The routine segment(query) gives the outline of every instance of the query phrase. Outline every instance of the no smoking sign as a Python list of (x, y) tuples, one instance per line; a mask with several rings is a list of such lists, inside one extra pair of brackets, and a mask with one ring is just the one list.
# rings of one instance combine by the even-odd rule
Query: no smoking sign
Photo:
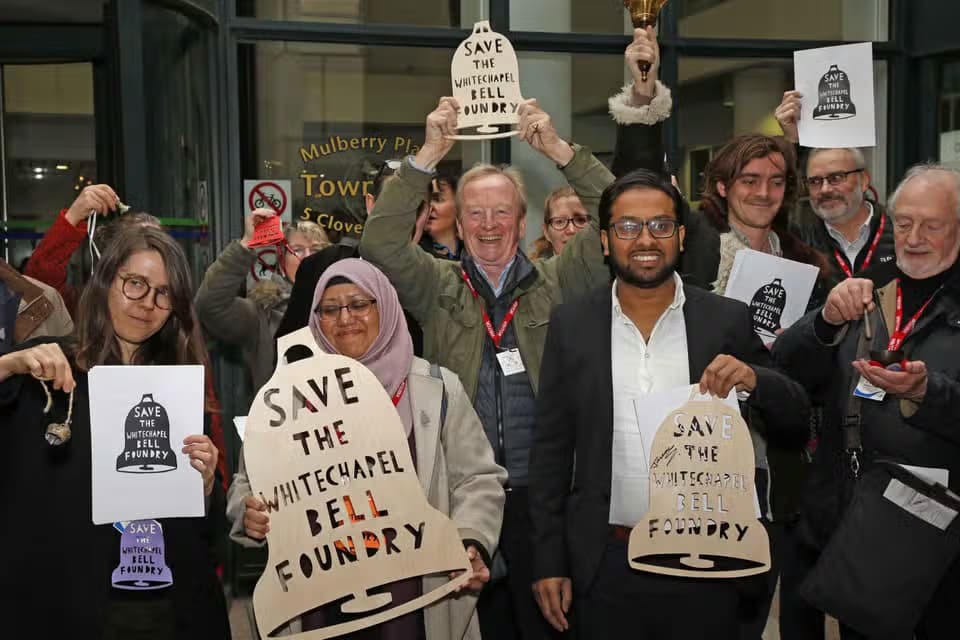
[(291, 180), (244, 180), (244, 201), (246, 205), (248, 214), (256, 209), (263, 208), (275, 211), (284, 222), (291, 222)]

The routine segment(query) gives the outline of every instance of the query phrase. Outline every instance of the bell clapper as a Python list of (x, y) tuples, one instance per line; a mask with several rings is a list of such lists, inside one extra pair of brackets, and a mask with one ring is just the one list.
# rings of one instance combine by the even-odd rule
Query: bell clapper
[[(68, 411), (66, 419), (63, 423), (49, 423), (46, 429), (45, 436), (46, 441), (52, 446), (59, 446), (69, 441), (72, 435), (71, 429), (72, 417), (72, 412), (74, 397), (74, 391), (69, 392)], [(53, 404), (53, 396), (46, 383), (53, 378), (44, 378), (33, 376), (40, 381), (47, 397), (47, 401), (43, 411), (44, 415), (48, 414), (52, 408)]]

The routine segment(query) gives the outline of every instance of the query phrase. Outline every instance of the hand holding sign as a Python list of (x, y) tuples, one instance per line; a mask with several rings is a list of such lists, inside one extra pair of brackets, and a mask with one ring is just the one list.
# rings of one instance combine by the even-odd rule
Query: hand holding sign
[(522, 102), (518, 110), (520, 116), (519, 129), (522, 138), (536, 150), (549, 158), (558, 165), (565, 166), (573, 158), (574, 152), (571, 146), (558, 135), (551, 118), (539, 105), (536, 99), (530, 99)]
[(248, 240), (246, 233), (242, 242), (249, 248), (256, 248), (275, 245), (283, 243), (284, 237), (281, 218), (272, 212), (266, 212), (266, 210), (258, 209), (248, 216), (248, 223), (253, 225), (252, 238)]
[(784, 134), (784, 138), (789, 142), (795, 144), (799, 142), (798, 123), (801, 117), (802, 105), (802, 94), (797, 91), (788, 91), (784, 93), (782, 102), (775, 111), (775, 116)]
[(244, 218), (244, 234), (240, 243), (249, 248), (254, 240), (255, 233), (255, 229), (266, 220), (272, 217), (276, 217), (276, 213), (273, 210), (265, 208), (257, 208)]
[(453, 147), (456, 130), (459, 104), (455, 97), (442, 97), (439, 102), (437, 108), (427, 116), (425, 130), (424, 143), (416, 155), (414, 161), (417, 166), (429, 170), (434, 169)]

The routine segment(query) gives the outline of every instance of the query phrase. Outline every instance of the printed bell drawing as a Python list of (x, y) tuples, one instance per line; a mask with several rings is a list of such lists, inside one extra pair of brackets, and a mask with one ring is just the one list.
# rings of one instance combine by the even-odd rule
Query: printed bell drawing
[(451, 64), (453, 95), (459, 103), (457, 126), (458, 134), (451, 138), (465, 140), (479, 140), (512, 136), (520, 133), (515, 127), (519, 122), (518, 108), (523, 100), (519, 82), (519, 66), (514, 47), (506, 37), (492, 30), (488, 20), (476, 22), (470, 36), (460, 44), (454, 54)]
[(767, 532), (759, 521), (754, 482), (754, 452), (750, 432), (739, 411), (717, 398), (695, 399), (698, 394), (694, 387), (689, 401), (666, 418), (657, 431), (650, 454), (649, 510), (631, 532), (628, 548), (628, 560), (631, 568), (666, 575), (703, 578), (724, 578), (748, 576), (767, 571), (770, 566), (770, 550)]
[[(311, 639), (328, 638), (366, 628), (423, 607), (447, 595), (469, 578), (469, 563), (456, 524), (427, 503), (425, 486), (432, 474), (432, 460), (418, 460), (420, 474), (414, 466), (404, 428), (392, 401), (372, 372), (358, 362), (340, 355), (320, 354), (307, 327), (278, 340), (278, 353), (285, 354), (293, 348), (309, 350), (313, 356), (287, 364), (282, 357), (274, 374), (256, 396), (249, 413), (244, 444), (244, 458), (254, 494), (266, 502), (271, 526), (267, 535), (269, 558), (252, 596), (257, 625), (263, 638), (310, 611), (328, 624), (308, 632)], [(423, 578), (422, 596), (395, 605), (389, 584), (410, 578)], [(450, 571), (466, 572), (451, 580)]]
[(779, 277), (757, 290), (752, 299), (750, 305), (754, 329), (758, 333), (771, 340), (775, 340), (780, 329), (782, 316), (785, 309), (787, 293)]
[(840, 120), (854, 117), (857, 113), (856, 107), (852, 100), (851, 82), (847, 73), (839, 69), (837, 65), (832, 65), (819, 82), (818, 91), (819, 100), (813, 114), (814, 120)]
[(155, 401), (152, 394), (144, 394), (140, 402), (130, 410), (124, 424), (124, 448), (117, 458), (116, 471), (128, 473), (159, 473), (175, 470), (177, 466), (177, 458), (170, 444), (170, 427), (169, 416), (165, 408)]

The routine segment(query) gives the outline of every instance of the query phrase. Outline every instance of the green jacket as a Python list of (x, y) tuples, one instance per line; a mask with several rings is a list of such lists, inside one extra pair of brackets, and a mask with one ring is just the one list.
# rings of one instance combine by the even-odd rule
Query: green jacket
[(274, 334), (284, 314), (289, 298), (290, 285), (283, 280), (275, 279), (261, 282), (249, 292), (247, 297), (240, 296), (248, 275), (257, 261), (257, 252), (245, 247), (237, 240), (229, 244), (217, 259), (208, 269), (196, 295), (195, 306), (198, 318), (211, 337), (218, 341), (240, 347), (255, 393), (271, 377), (275, 366)]
[[(388, 181), (365, 225), (360, 245), (361, 256), (379, 267), (395, 286), (404, 309), (411, 313), (422, 327), (424, 336), (424, 358), (448, 368), (459, 376), (471, 399), (475, 398), (486, 332), (481, 317), (481, 302), (473, 297), (462, 277), (460, 263), (435, 258), (410, 242), (418, 208), (426, 195), (431, 175), (416, 169), (405, 162), (395, 178)], [(586, 148), (574, 145), (575, 157), (562, 171), (593, 219), (590, 225), (572, 239), (560, 256), (533, 262), (539, 276), (517, 288), (520, 303), (513, 322), (519, 349), (535, 393), (538, 386), (542, 355), (552, 307), (610, 283), (610, 273), (604, 262), (596, 214), (601, 193), (615, 178)]]

